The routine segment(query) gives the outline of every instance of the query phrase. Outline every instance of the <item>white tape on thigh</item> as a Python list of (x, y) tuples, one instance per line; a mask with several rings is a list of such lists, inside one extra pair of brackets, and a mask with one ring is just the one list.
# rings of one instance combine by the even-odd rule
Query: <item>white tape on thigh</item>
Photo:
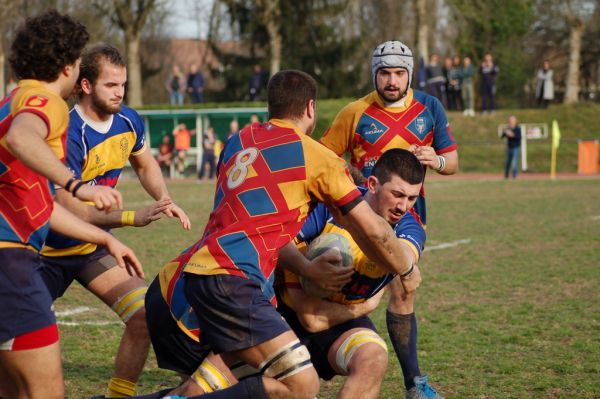
[(203, 389), (205, 393), (209, 393), (226, 388), (232, 385), (226, 376), (211, 362), (206, 358), (192, 376), (192, 379)]
[(118, 298), (116, 302), (111, 307), (118, 315), (124, 323), (127, 323), (132, 316), (139, 310), (144, 307), (144, 300), (148, 287), (140, 287), (133, 290)]
[(308, 349), (297, 340), (296, 339), (283, 347), (258, 366), (263, 374), (278, 380), (282, 380), (295, 374), (307, 368), (312, 366)]
[(348, 366), (355, 351), (361, 346), (368, 343), (373, 343), (379, 345), (387, 352), (387, 346), (384, 340), (374, 331), (366, 329), (363, 329), (352, 334), (344, 340), (336, 353), (336, 365), (347, 374), (348, 372)]

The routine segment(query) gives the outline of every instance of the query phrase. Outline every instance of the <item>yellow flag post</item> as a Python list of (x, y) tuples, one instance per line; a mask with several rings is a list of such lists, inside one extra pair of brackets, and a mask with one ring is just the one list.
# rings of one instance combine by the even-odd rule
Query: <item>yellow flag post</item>
[(550, 176), (552, 180), (556, 179), (557, 154), (557, 150), (559, 146), (560, 142), (561, 135), (557, 120), (553, 120), (552, 125), (552, 136), (551, 159), (551, 167)]

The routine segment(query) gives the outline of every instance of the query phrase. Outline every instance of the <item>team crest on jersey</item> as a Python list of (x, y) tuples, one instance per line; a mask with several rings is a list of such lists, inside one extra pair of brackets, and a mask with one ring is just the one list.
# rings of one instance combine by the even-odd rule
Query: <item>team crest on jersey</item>
[(433, 126), (431, 121), (426, 118), (422, 116), (418, 116), (408, 125), (408, 129), (416, 136), (421, 140), (425, 138), (427, 134), (431, 132)]
[(357, 133), (365, 140), (371, 144), (375, 143), (388, 129), (388, 127), (379, 121), (366, 114), (363, 114), (357, 125)]
[(49, 99), (45, 97), (38, 95), (34, 95), (36, 96), (31, 96), (27, 101), (25, 105), (29, 107), (43, 108), (47, 103), (48, 103)]
[(424, 132), (425, 128), (425, 119), (422, 117), (418, 117), (415, 122), (415, 125), (419, 134), (422, 134)]

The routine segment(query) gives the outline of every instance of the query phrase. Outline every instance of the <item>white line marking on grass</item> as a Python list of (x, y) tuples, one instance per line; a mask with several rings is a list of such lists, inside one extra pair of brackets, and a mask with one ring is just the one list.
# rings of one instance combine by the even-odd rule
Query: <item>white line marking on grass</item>
[(466, 239), (463, 239), (451, 242), (445, 243), (440, 244), (428, 247), (426, 247), (424, 251), (428, 251), (446, 249), (454, 247), (460, 245), (465, 244), (469, 244), (471, 241), (470, 237)]
[(592, 216), (591, 219), (595, 221), (596, 220), (600, 220), (600, 215), (595, 215), (597, 216)]
[(87, 312), (91, 310), (91, 308), (85, 306), (81, 306), (75, 308), (63, 310), (64, 311), (57, 311), (55, 312), (55, 316), (60, 317), (70, 316)]
[(83, 325), (102, 326), (114, 324), (121, 324), (121, 322), (119, 321), (93, 321), (71, 322), (63, 321), (57, 320), (57, 324), (65, 326), (78, 326)]

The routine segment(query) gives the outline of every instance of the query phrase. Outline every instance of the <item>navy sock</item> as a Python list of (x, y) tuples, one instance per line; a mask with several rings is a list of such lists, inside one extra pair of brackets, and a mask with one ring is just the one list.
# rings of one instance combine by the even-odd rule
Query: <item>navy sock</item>
[(253, 376), (243, 379), (237, 383), (225, 389), (206, 394), (190, 397), (187, 399), (239, 399), (243, 398), (254, 399), (269, 399), (264, 386), (262, 375), (256, 375), (258, 376)]
[(417, 321), (414, 313), (408, 315), (404, 315), (393, 313), (388, 310), (386, 313), (386, 320), (388, 333), (398, 359), (403, 373), (404, 383), (407, 390), (415, 386), (414, 381), (414, 377), (421, 375), (418, 362), (417, 351)]

